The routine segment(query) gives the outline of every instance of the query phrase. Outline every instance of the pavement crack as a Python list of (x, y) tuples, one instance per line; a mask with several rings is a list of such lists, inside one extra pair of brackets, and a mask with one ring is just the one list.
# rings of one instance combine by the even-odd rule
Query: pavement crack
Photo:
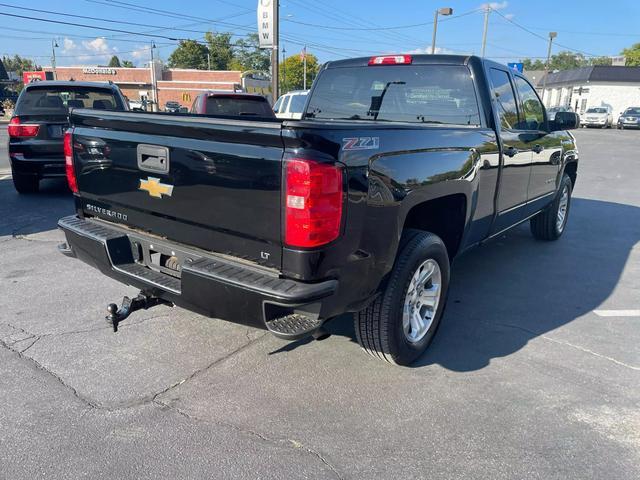
[(623, 367), (636, 371), (640, 371), (640, 367), (628, 364), (609, 356), (605, 355), (599, 353), (581, 346), (562, 340), (558, 340), (536, 331), (530, 330), (520, 326), (500, 323), (489, 323), (489, 325), (496, 326), (500, 326), (520, 330), (535, 336), (560, 345), (568, 346), (583, 352), (609, 361)]
[(30, 337), (23, 340), (20, 343), (33, 339), (33, 341), (25, 348), (19, 351), (20, 354), (23, 354), (39, 341), (42, 337), (38, 336), (33, 336), (35, 337)]
[[(54, 372), (50, 370), (36, 360), (22, 353), (26, 350), (17, 350), (2, 340), (0, 340), (0, 346), (5, 348), (18, 355), (18, 357), (34, 365), (37, 369), (47, 373), (73, 394), (77, 399), (90, 408), (99, 408), (99, 406), (87, 398), (81, 395), (75, 388), (68, 384), (59, 376)], [(28, 347), (29, 349), (33, 344)]]
[(153, 403), (162, 408), (171, 410), (188, 419), (196, 422), (213, 424), (226, 427), (242, 434), (257, 438), (261, 441), (280, 447), (288, 447), (301, 450), (317, 459), (328, 469), (329, 469), (338, 480), (343, 480), (343, 478), (336, 468), (319, 452), (293, 439), (275, 438), (270, 437), (259, 432), (236, 424), (219, 420), (204, 419), (190, 414), (182, 409), (173, 405), (168, 404), (154, 398)]
[(179, 381), (174, 383), (161, 391), (154, 394), (151, 399), (152, 402), (156, 401), (156, 398), (186, 383), (215, 366), (220, 364), (237, 354), (240, 353), (254, 344), (269, 334), (266, 331), (264, 334), (250, 340), (241, 346), (225, 355), (215, 360), (203, 367), (194, 371), (190, 375)]

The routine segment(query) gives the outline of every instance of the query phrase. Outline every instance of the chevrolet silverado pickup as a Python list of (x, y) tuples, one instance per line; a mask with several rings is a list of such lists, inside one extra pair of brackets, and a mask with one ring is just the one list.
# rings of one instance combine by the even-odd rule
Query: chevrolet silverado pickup
[(429, 55), (393, 55), (335, 61), (325, 64), (311, 88), (301, 120), (232, 119), (212, 116), (156, 114), (73, 109), (65, 139), (66, 170), (77, 213), (58, 221), (67, 241), (59, 247), (63, 254), (82, 260), (110, 277), (140, 289), (138, 297), (109, 305), (107, 318), (114, 328), (133, 311), (159, 304), (175, 305), (211, 317), (267, 329), (281, 338), (296, 339), (320, 333), (325, 322), (352, 311), (357, 339), (366, 352), (389, 363), (412, 364), (430, 345), (443, 315), (450, 281), (450, 264), (458, 254), (528, 220), (533, 236), (541, 240), (558, 240), (567, 226), (572, 189), (576, 182), (578, 155), (574, 137), (566, 130), (577, 127), (576, 113), (559, 111), (551, 122), (536, 91), (522, 75), (502, 65), (473, 56)]

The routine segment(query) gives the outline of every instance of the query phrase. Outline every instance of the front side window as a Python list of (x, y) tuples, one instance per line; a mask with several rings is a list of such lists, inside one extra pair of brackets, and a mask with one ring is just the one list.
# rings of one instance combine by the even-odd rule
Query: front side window
[[(544, 129), (544, 109), (537, 95), (529, 83), (520, 77), (516, 76), (515, 79), (516, 87), (519, 94), (522, 107), (521, 112), (521, 117), (516, 129), (527, 130), (537, 130)], [(560, 108), (559, 111), (566, 111), (566, 108)]]
[(387, 66), (352, 67), (337, 67), (324, 70), (318, 78), (304, 116), (311, 119), (400, 122), (423, 124), (464, 125), (476, 126), (480, 125), (479, 109), (472, 77), (468, 67), (457, 65), (391, 65)]
[(490, 75), (492, 87), (492, 93), (495, 98), (502, 129), (516, 129), (518, 122), (518, 114), (516, 98), (508, 73), (502, 70), (491, 68)]

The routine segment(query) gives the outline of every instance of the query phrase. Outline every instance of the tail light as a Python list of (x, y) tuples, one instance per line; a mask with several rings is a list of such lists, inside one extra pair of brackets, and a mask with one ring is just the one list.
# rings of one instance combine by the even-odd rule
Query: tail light
[(343, 181), (342, 168), (338, 166), (304, 159), (289, 159), (286, 163), (285, 244), (295, 247), (317, 247), (333, 241), (339, 236), (342, 216), (343, 192)]
[(389, 55), (387, 56), (379, 56), (371, 57), (368, 63), (369, 66), (381, 65), (412, 64), (412, 55)]
[(21, 123), (20, 118), (17, 116), (11, 119), (7, 128), (9, 136), (14, 138), (21, 137), (34, 137), (38, 135), (39, 130), (40, 126), (36, 124), (27, 124)]
[(73, 160), (73, 142), (72, 133), (68, 131), (64, 133), (64, 147), (65, 165), (65, 169), (67, 180), (70, 190), (74, 193), (78, 193), (78, 189), (77, 180), (74, 167)]

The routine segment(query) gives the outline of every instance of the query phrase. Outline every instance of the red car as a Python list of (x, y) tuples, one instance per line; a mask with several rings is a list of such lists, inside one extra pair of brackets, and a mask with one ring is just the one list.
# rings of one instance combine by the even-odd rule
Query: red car
[(268, 101), (265, 97), (258, 95), (246, 93), (219, 91), (209, 91), (201, 94), (196, 97), (191, 109), (191, 113), (232, 118), (244, 118), (248, 117), (272, 120), (276, 119), (275, 114)]

